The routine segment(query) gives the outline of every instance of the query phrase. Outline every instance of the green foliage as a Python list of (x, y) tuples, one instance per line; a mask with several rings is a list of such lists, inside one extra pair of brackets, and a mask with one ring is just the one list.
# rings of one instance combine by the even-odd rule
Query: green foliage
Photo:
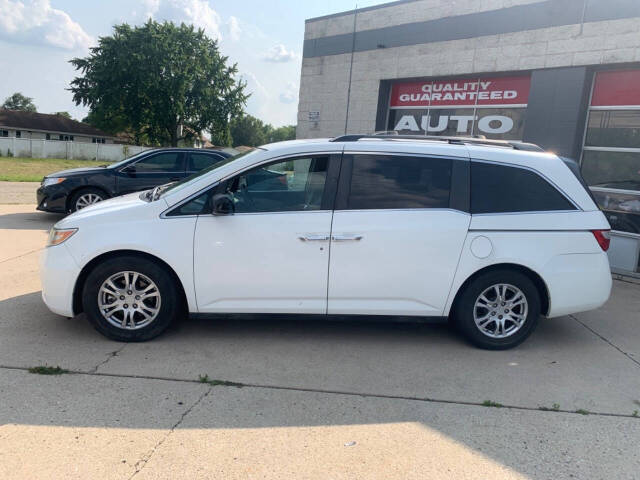
[(241, 145), (255, 147), (267, 143), (266, 130), (266, 125), (260, 120), (250, 115), (242, 115), (231, 120), (230, 125), (230, 132), (234, 146), (238, 146)]
[(247, 114), (233, 118), (230, 124), (230, 132), (234, 147), (242, 145), (254, 147), (269, 143), (295, 139), (295, 131), (296, 127), (292, 125), (275, 128), (271, 125), (265, 123), (259, 119)]
[(489, 407), (502, 408), (503, 406), (503, 405), (497, 402), (490, 400), (485, 400), (484, 402), (483, 400), (482, 406)]
[(277, 142), (281, 141), (292, 140), (296, 138), (296, 125), (288, 125), (272, 129), (270, 133), (268, 141), (271, 142)]
[(69, 371), (58, 366), (54, 367), (44, 365), (46, 366), (38, 366), (29, 368), (28, 371), (29, 373), (45, 375), (59, 375), (67, 373)]
[(37, 111), (36, 107), (33, 103), (33, 99), (31, 97), (27, 97), (23, 95), (19, 92), (14, 92), (11, 96), (7, 97), (1, 107), (2, 108), (10, 110), (15, 110), (31, 112), (35, 112)]
[(69, 112), (65, 111), (62, 111), (58, 112), (54, 112), (55, 115), (58, 115), (64, 117), (68, 119), (72, 119), (72, 117)]
[(199, 375), (198, 382), (201, 383), (205, 383), (214, 386), (234, 386), (239, 388), (243, 388), (243, 384), (229, 381), (213, 379), (211, 379), (206, 375)]
[(124, 24), (115, 26), (113, 35), (100, 38), (97, 45), (86, 58), (76, 58), (70, 61), (81, 75), (72, 81), (70, 90), (77, 105), (82, 104), (91, 108), (87, 122), (108, 132), (132, 132), (135, 142), (177, 146), (179, 140), (195, 138), (201, 131), (208, 131), (216, 138), (225, 136), (231, 118), (241, 113), (248, 96), (245, 92), (246, 83), (236, 80), (237, 66), (227, 64), (228, 57), (222, 56), (216, 41), (207, 37), (203, 30), (182, 24), (178, 26), (170, 22), (159, 23), (151, 20), (142, 26), (134, 27)]

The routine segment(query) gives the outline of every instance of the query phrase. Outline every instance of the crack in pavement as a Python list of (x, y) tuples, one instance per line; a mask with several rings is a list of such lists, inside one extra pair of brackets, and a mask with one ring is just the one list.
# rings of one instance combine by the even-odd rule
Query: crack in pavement
[(586, 329), (599, 338), (615, 349), (626, 357), (640, 367), (640, 361), (636, 359), (630, 353), (626, 352), (616, 345), (611, 341), (590, 327), (573, 315), (569, 315), (570, 319), (571, 318), (581, 325)]
[(98, 369), (106, 364), (114, 357), (118, 356), (118, 354), (129, 344), (125, 343), (121, 346), (121, 347), (114, 351), (109, 354), (106, 359), (101, 362), (98, 364), (92, 369), (88, 371), (88, 373), (95, 374), (96, 374)]
[(34, 250), (18, 255), (17, 256), (2, 260), (0, 260), (0, 263), (4, 263), (9, 261), (21, 258), (40, 251), (44, 249), (43, 248), (39, 248), (35, 250)]
[(189, 408), (185, 410), (178, 420), (169, 430), (165, 436), (156, 443), (151, 450), (142, 456), (134, 465), (135, 470), (128, 480), (130, 480), (136, 476), (147, 464), (149, 462), (156, 451), (182, 423), (186, 417), (203, 399), (207, 397), (212, 390), (213, 386), (210, 386)]
[[(496, 408), (529, 411), (547, 413), (565, 413), (579, 415), (630, 418), (640, 419), (637, 415), (629, 414), (580, 410), (553, 409), (542, 405), (535, 407), (505, 404), (493, 405), (486, 405), (485, 402), (480, 402), (422, 397), (364, 392), (355, 392), (315, 388), (250, 383), (228, 382), (234, 385), (218, 384), (214, 386), (229, 388), (252, 388), (278, 390), (313, 393), (353, 396), (367, 398), (393, 399), (429, 403), (468, 406), (480, 406), (486, 408)], [(203, 384), (200, 380), (154, 376), (118, 374), (69, 370), (66, 374), (96, 376), (132, 379), (136, 379)], [(24, 367), (5, 365), (0, 365), (0, 369), (28, 371), (28, 367)]]

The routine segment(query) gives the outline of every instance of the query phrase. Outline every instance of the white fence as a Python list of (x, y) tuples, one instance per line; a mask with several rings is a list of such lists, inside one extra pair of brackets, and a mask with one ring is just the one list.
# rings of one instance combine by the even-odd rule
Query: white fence
[(55, 158), (89, 160), (93, 160), (113, 162), (118, 161), (147, 149), (151, 147), (114, 144), (107, 144), (64, 141), (25, 139), (9, 137), (11, 138), (0, 138), (0, 156), (8, 156), (34, 158)]

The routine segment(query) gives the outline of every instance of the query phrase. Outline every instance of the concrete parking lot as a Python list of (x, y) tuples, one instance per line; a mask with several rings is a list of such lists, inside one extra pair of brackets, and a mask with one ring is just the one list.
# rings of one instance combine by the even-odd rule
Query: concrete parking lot
[[(406, 479), (411, 478), (481, 479), (640, 478), (640, 337), (640, 284), (616, 280), (611, 301), (598, 311), (543, 321), (531, 338), (513, 351), (491, 352), (471, 348), (443, 325), (428, 325), (252, 319), (184, 320), (156, 340), (141, 344), (123, 344), (107, 340), (92, 329), (82, 314), (70, 320), (50, 313), (41, 301), (37, 259), (51, 225), (61, 217), (39, 212), (30, 204), (0, 205), (0, 478), (226, 478)], [(42, 365), (59, 366), (70, 373), (52, 377), (28, 373), (28, 368)], [(197, 380), (204, 375), (241, 386), (204, 384)]]

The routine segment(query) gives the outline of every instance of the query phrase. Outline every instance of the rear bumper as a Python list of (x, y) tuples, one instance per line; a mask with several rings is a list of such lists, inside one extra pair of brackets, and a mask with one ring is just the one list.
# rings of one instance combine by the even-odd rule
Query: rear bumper
[(80, 270), (65, 244), (45, 248), (41, 254), (40, 259), (40, 272), (42, 291), (42, 297), (44, 302), (51, 311), (57, 314), (69, 317), (74, 316), (73, 307), (73, 292)]
[(612, 279), (607, 254), (603, 252), (586, 254), (571, 254), (555, 256), (544, 268), (541, 276), (546, 280), (550, 298), (550, 308), (547, 317), (555, 317), (595, 309), (603, 305), (609, 298), (612, 286)]

